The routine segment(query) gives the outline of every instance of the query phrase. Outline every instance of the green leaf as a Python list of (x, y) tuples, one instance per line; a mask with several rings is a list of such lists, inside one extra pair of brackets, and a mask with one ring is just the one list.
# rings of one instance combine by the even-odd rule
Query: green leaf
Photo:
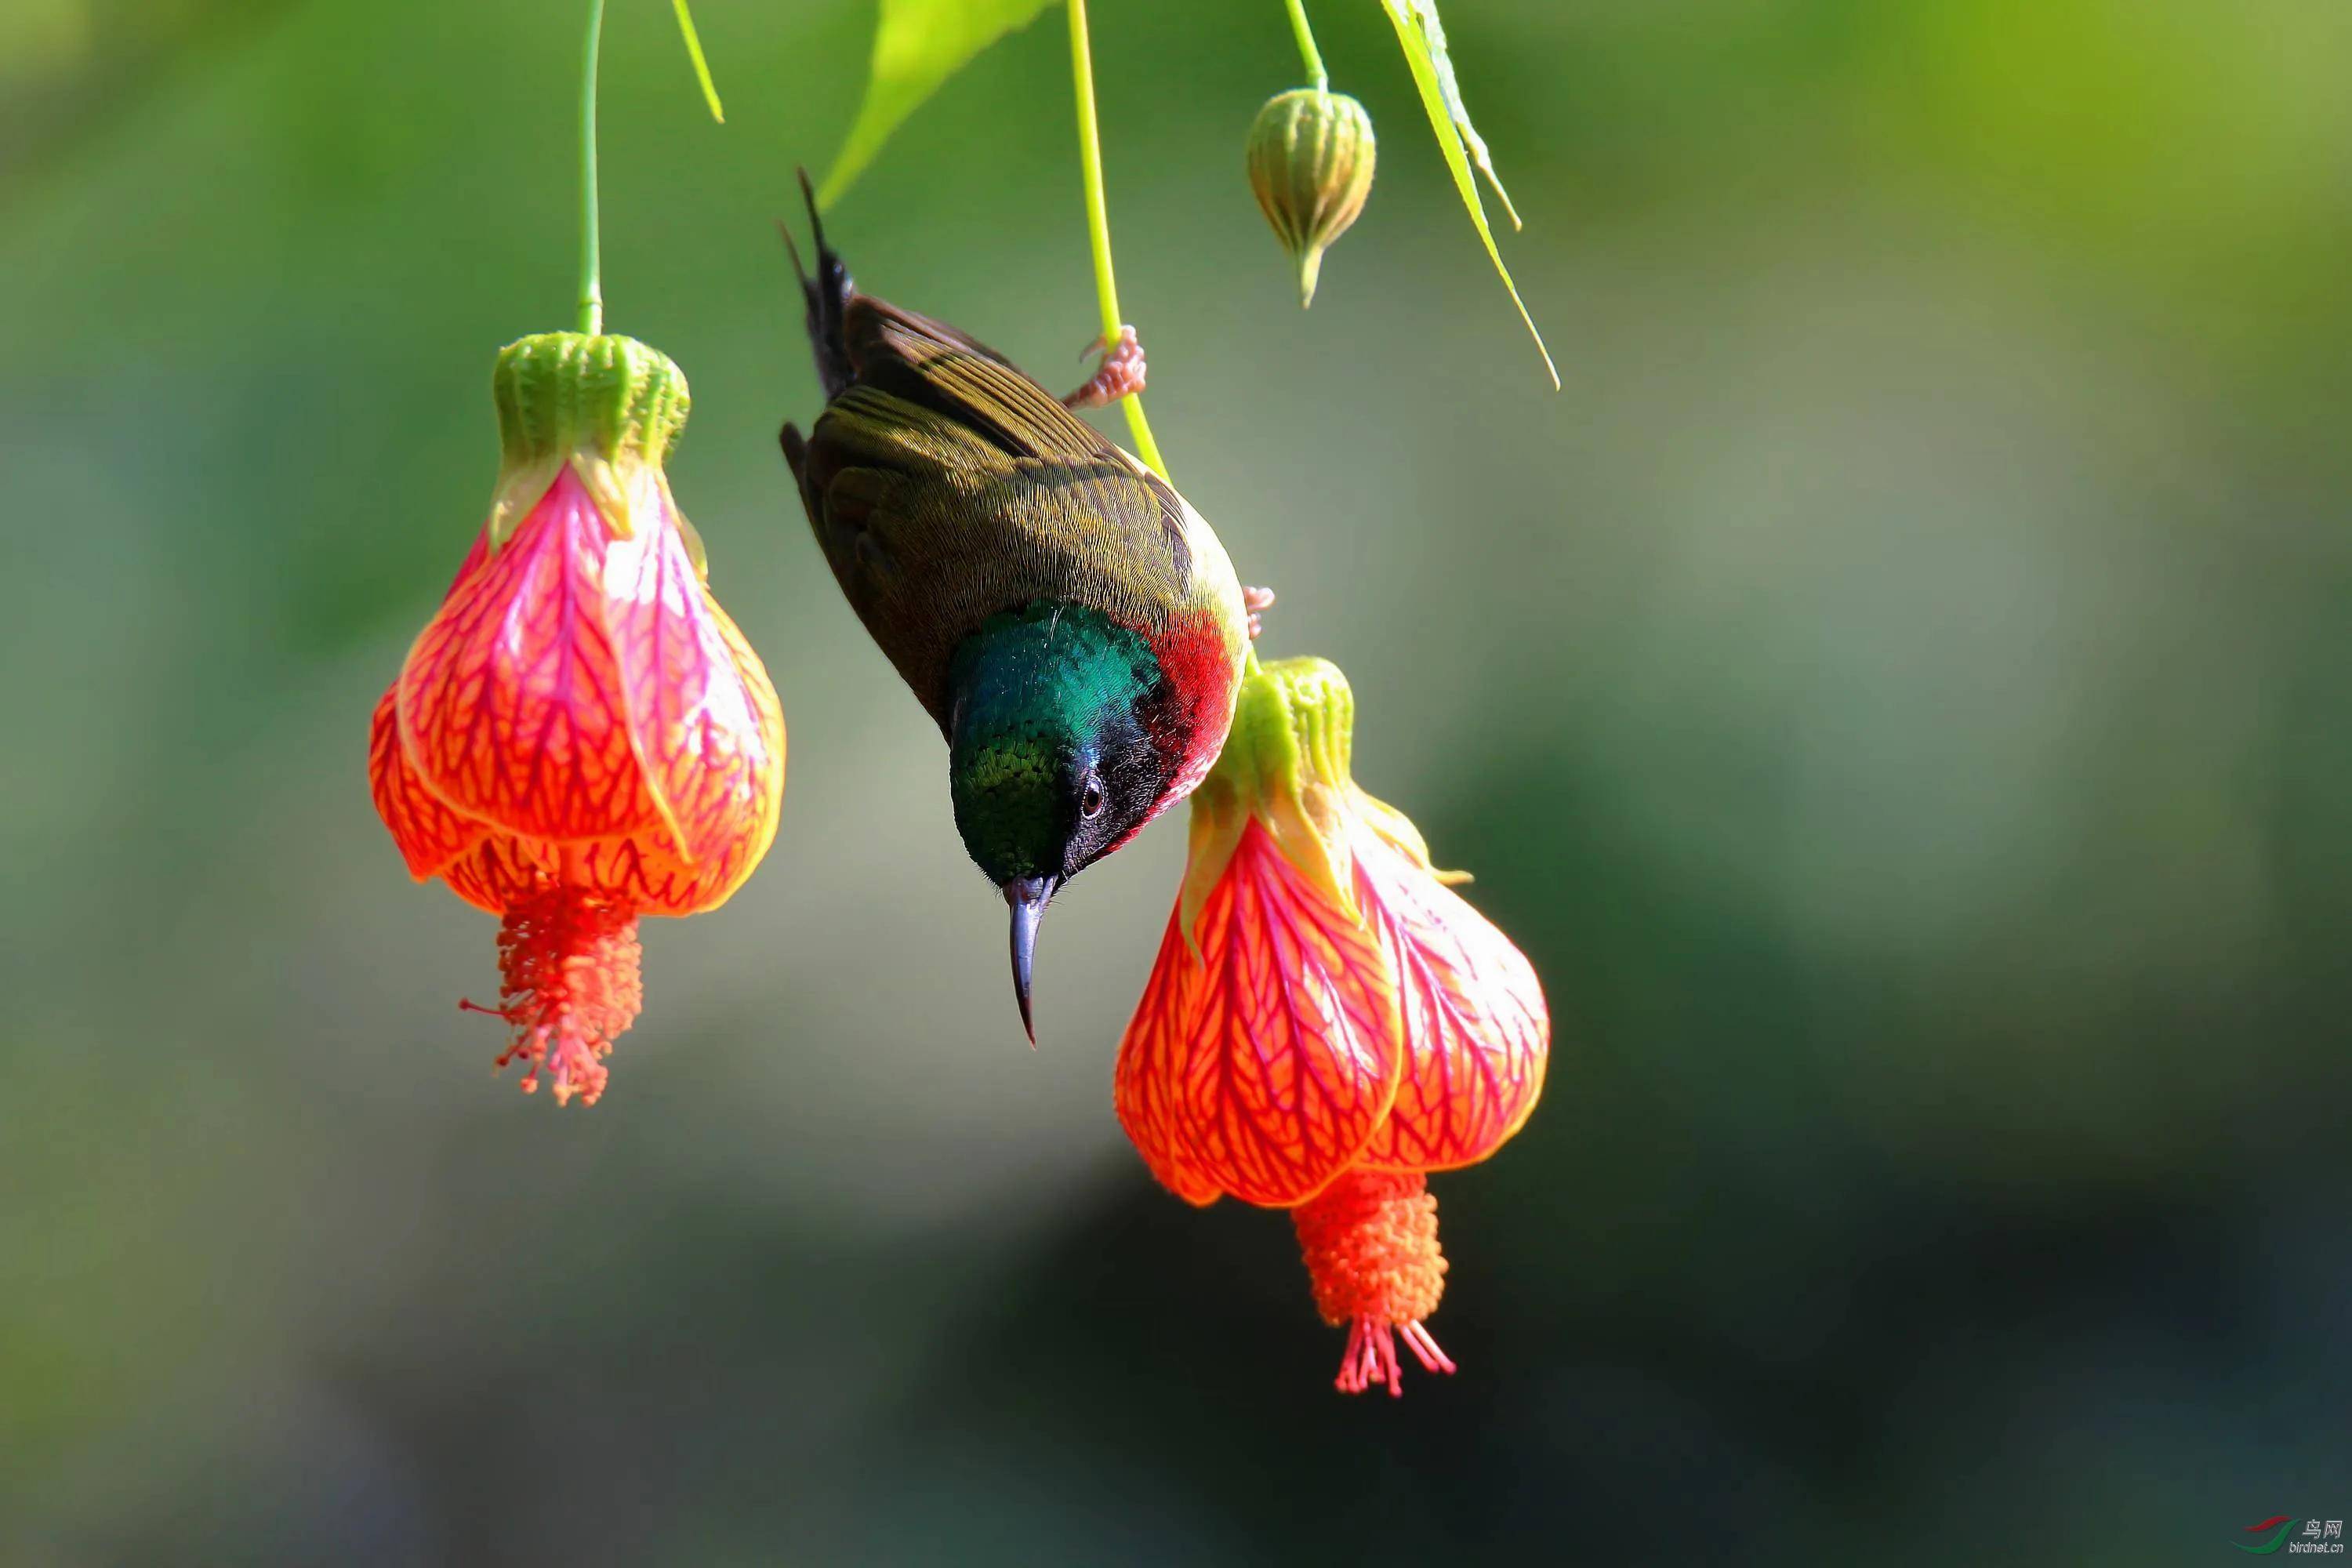
[(1482, 174), (1503, 205), (1515, 231), (1524, 227), (1492, 163), (1489, 150), (1471, 121), (1452, 65), (1444, 29), (1433, 0), (1410, 0), (1412, 12), (1422, 31), (1447, 111), (1463, 142), (1469, 160)]
[(674, 0), (675, 14), (691, 65), (714, 121), (724, 124), (723, 107), (709, 71), (704, 53), (690, 15), (688, 0)]
[(1029, 23), (1054, 0), (881, 0), (870, 78), (863, 102), (844, 147), (819, 187), (818, 205), (829, 208), (860, 175), (895, 130), (956, 71), (1008, 31)]
[(1492, 185), (1516, 227), (1519, 220), (1493, 170), (1485, 143), (1470, 124), (1446, 50), (1433, 0), (1381, 0), (1396, 31), (1431, 124), (1465, 205), (1492, 262), (1537, 347), (1556, 391), (1561, 384), (1557, 370), (1500, 255), (1476, 188), (1473, 162)]

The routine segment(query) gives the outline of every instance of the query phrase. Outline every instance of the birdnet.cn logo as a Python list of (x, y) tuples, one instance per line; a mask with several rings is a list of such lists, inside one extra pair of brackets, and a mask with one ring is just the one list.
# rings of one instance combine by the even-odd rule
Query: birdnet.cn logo
[(2245, 1534), (2261, 1538), (2257, 1541), (2233, 1542), (2242, 1552), (2264, 1555), (2279, 1552), (2343, 1554), (2343, 1520), (2297, 1519), (2279, 1514), (2244, 1528)]

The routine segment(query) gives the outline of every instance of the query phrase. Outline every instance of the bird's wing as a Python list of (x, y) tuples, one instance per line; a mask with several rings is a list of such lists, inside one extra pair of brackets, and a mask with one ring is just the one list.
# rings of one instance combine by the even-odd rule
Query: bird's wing
[(949, 723), (948, 667), (953, 649), (990, 616), (1044, 600), (1089, 605), (1139, 631), (1157, 634), (1189, 599), (1192, 558), (1190, 543), (1166, 528), (1158, 491), (1116, 448), (1054, 458), (1015, 455), (961, 418), (861, 383), (835, 399), (813, 430), (797, 466), (811, 521), (840, 586), (873, 637), (942, 727)]
[(1108, 443), (1001, 354), (955, 328), (862, 294), (850, 301), (845, 331), (857, 382), (939, 412), (977, 431), (1009, 456), (1053, 458), (1097, 455)]
[(1187, 531), (1183, 503), (1167, 483), (1068, 410), (1058, 398), (998, 353), (955, 328), (863, 294), (849, 301), (845, 332), (858, 382), (939, 413), (979, 434), (1009, 457), (1051, 463), (1111, 461), (1133, 474), (1151, 494), (1164, 527), (1181, 552)]

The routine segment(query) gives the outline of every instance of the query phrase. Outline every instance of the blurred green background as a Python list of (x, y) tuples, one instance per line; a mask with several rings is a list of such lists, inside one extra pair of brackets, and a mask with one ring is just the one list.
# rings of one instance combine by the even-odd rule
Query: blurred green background
[[(1278, 0), (1096, 1), (1108, 169), (1125, 305), (1150, 348), (1153, 418), (1179, 479), (1252, 580), (1277, 587), (1267, 647), (1335, 658), (1358, 687), (1361, 780), (1410, 811), (1546, 977), (1558, 1036), (1546, 1103), (1491, 1163), (1439, 1180), (1453, 1289), (1433, 1327), (1463, 1372), (1348, 1402), (1282, 1217), (1229, 1204), (1198, 1214), (1151, 1186), (1109, 1113), (1110, 1057), (1173, 895), (1183, 834), (1170, 823), (1074, 885), (1045, 930), (1034, 1055), (1006, 995), (1002, 909), (953, 837), (939, 741), (840, 601), (787, 486), (773, 435), (817, 397), (772, 220), (849, 123), (874, 16), (863, 1), (699, 0), (729, 124), (708, 123), (662, 4), (614, 5), (604, 93), (607, 319), (686, 366), (697, 408), (672, 478), (786, 704), (793, 769), (774, 852), (723, 912), (647, 929), (648, 1006), (598, 1108), (561, 1113), (488, 1075), (499, 1031), (452, 1005), (494, 987), (491, 921), (406, 877), (364, 787), (367, 716), (481, 521), (495, 465), (487, 374), (499, 344), (571, 318), (577, 1), (7, 0), (0, 18), (0, 449), (9, 552), (0, 580), (0, 1563), (661, 1563), (2219, 1561), (2254, 1519), (2352, 1513), (2352, 1160), (2347, 1153), (2352, 632), (2352, 6), (2315, 0), (1452, 0), (1447, 16), (1468, 98), (1529, 226), (1505, 246), (1568, 383), (1552, 395), (1457, 206), (1377, 6), (1316, 5), (1326, 58), (1382, 128), (1380, 185), (1304, 316), (1239, 166), (1249, 116), (1298, 71)], [(1095, 325), (1058, 12), (950, 82), (836, 211), (835, 235), (869, 289), (961, 324), (1060, 383)]]

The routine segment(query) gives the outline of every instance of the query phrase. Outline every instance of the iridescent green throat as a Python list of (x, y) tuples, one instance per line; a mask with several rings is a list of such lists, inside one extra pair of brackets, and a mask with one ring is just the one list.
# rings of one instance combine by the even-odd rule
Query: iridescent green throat
[(1093, 609), (1044, 603), (992, 617), (959, 647), (951, 659), (950, 789), (959, 832), (982, 870), (999, 885), (1016, 878), (1066, 875), (1074, 840), (1081, 840), (1086, 779), (1149, 747), (1136, 710), (1161, 682), (1157, 660), (1144, 638)]

